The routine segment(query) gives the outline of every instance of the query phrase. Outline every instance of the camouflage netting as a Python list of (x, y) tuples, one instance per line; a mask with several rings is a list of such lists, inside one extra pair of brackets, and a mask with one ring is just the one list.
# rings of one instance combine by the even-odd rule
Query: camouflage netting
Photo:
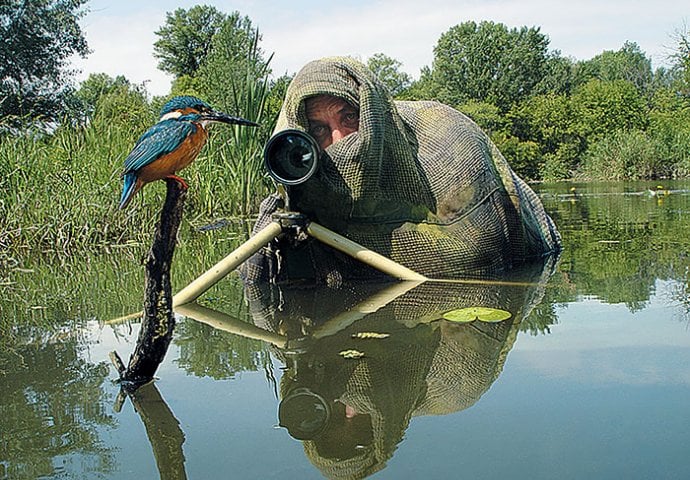
[[(366, 477), (384, 468), (402, 440), (411, 420), (419, 415), (443, 415), (462, 410), (475, 404), (499, 376), (520, 328), (543, 297), (545, 284), (553, 268), (553, 263), (531, 264), (514, 283), (487, 285), (426, 283), (404, 293), (376, 310), (372, 306), (381, 286), (363, 285), (352, 291), (328, 289), (289, 289), (267, 284), (247, 285), (247, 296), (255, 323), (264, 328), (286, 334), (306, 335), (307, 339), (289, 354), (276, 348), (275, 354), (287, 366), (280, 383), (281, 401), (298, 389), (308, 389), (334, 404), (346, 405), (358, 414), (343, 422), (343, 413), (334, 413), (326, 429), (313, 438), (303, 439), (305, 455), (329, 479), (356, 479)], [(490, 307), (510, 311), (511, 319), (498, 323), (457, 324), (441, 319), (442, 314), (450, 310), (477, 306)], [(328, 336), (318, 335), (341, 311), (356, 312), (358, 304), (370, 313), (353, 323), (339, 321), (340, 328), (330, 328)], [(364, 355), (360, 358), (343, 358), (341, 351), (356, 350)], [(388, 334), (387, 338), (372, 338), (371, 333)]]
[[(329, 58), (308, 63), (290, 84), (276, 130), (295, 129), (308, 131), (309, 125), (305, 112), (305, 99), (324, 94), (342, 98), (360, 110), (359, 130), (326, 148), (319, 171), (305, 183), (288, 188), (291, 209), (304, 213), (311, 219), (422, 274), (435, 277), (448, 277), (495, 272), (558, 250), (560, 237), (537, 196), (510, 168), (503, 156), (475, 123), (454, 109), (436, 102), (393, 101), (385, 88), (364, 65), (351, 58)], [(310, 240), (298, 246), (279, 242), (264, 250), (243, 268), (248, 281), (275, 279), (284, 280), (305, 275), (304, 266), (319, 280), (328, 282), (335, 278), (371, 276), (372, 272)], [(271, 214), (283, 204), (280, 198), (273, 196), (264, 201), (256, 228), (260, 229), (271, 221)]]

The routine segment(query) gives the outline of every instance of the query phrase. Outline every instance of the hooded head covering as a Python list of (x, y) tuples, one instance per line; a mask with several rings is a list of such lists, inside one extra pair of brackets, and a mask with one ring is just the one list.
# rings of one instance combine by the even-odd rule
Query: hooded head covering
[[(348, 57), (333, 57), (310, 62), (298, 73), (289, 86), (276, 128), (276, 133), (286, 129), (310, 130), (304, 101), (318, 95), (330, 95), (344, 100), (360, 111), (359, 129), (325, 149), (319, 171), (305, 183), (287, 188), (291, 208), (357, 242), (425, 275), (443, 277), (490, 273), (519, 264), (530, 258), (559, 250), (560, 237), (536, 195), (510, 168), (505, 159), (478, 126), (458, 111), (436, 102), (412, 102), (394, 101), (382, 83), (360, 62)], [(328, 274), (337, 271), (339, 277), (349, 277), (355, 270), (350, 262), (329, 259)], [(257, 228), (266, 224), (279, 204), (274, 197), (264, 203)], [(324, 266), (315, 244), (300, 262), (310, 259), (316, 271)], [(277, 245), (284, 260), (291, 255), (286, 245)], [(266, 268), (252, 268), (255, 274), (268, 272)], [(263, 261), (272, 253), (264, 250)]]

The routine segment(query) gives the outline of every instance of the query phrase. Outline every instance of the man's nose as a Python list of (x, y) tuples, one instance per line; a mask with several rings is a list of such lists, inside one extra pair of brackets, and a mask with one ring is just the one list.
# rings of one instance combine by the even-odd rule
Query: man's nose
[(331, 131), (332, 143), (334, 143), (340, 140), (346, 136), (348, 132), (345, 132), (343, 128), (339, 127), (338, 127), (336, 128), (335, 128)]

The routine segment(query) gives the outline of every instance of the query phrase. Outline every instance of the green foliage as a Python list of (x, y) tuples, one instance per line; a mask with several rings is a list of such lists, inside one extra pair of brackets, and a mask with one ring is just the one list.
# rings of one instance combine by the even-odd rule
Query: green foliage
[(160, 38), (154, 44), (154, 56), (160, 60), (159, 69), (172, 74), (176, 77), (186, 76), (194, 76), (199, 68), (203, 65), (212, 48), (213, 37), (221, 30), (228, 17), (214, 7), (206, 5), (198, 5), (187, 10), (180, 8), (166, 14), (166, 24), (154, 33)]
[(182, 75), (173, 80), (171, 87), (170, 97), (188, 95), (199, 97), (203, 96), (200, 81), (197, 77), (193, 77), (189, 75)]
[(212, 39), (212, 47), (205, 62), (196, 74), (196, 86), (204, 98), (213, 105), (234, 114), (242, 115), (241, 106), (236, 100), (242, 97), (241, 89), (247, 85), (247, 79), (262, 79), (270, 74), (269, 61), (265, 60), (263, 52), (259, 46), (261, 38), (258, 29), (253, 26), (249, 17), (242, 17), (237, 11), (226, 18), (221, 28)]
[(134, 130), (140, 130), (151, 124), (153, 120), (152, 111), (147, 101), (145, 87), (134, 85), (123, 76), (113, 78), (104, 73), (92, 74), (81, 84), (75, 96), (81, 102), (84, 121), (88, 120), (97, 123), (97, 127), (107, 128), (109, 124), (116, 123), (122, 126), (128, 126)]
[(548, 94), (535, 96), (516, 106), (506, 115), (513, 125), (513, 132), (521, 138), (533, 141), (540, 145), (544, 153), (553, 153), (564, 143), (573, 143), (574, 138), (574, 116), (569, 98), (565, 95), (552, 93)]
[(631, 83), (641, 92), (647, 92), (651, 87), (653, 75), (650, 61), (636, 43), (627, 41), (619, 51), (605, 51), (589, 60), (581, 62), (578, 68), (578, 83), (583, 84), (593, 79), (597, 79), (607, 82), (614, 82), (620, 80)]
[(402, 63), (382, 53), (374, 53), (367, 61), (367, 66), (388, 89), (391, 95), (396, 97), (411, 85), (412, 81), (411, 77), (406, 73), (400, 70)]
[(541, 178), (547, 181), (555, 181), (566, 180), (572, 178), (574, 172), (577, 168), (581, 153), (581, 149), (579, 145), (572, 143), (562, 143), (557, 147), (555, 151), (543, 154), (543, 166), (540, 168)]
[(678, 95), (676, 91), (669, 88), (657, 90), (652, 102), (652, 107), (649, 113), (649, 125), (648, 130), (656, 141), (661, 165), (663, 169), (661, 175), (678, 178), (690, 175), (690, 97)]
[(563, 57), (556, 51), (547, 55), (544, 77), (538, 82), (534, 89), (534, 94), (553, 94), (557, 95), (570, 93), (574, 87), (576, 81), (575, 76), (576, 67), (571, 59)]
[(0, 120), (0, 130), (13, 130), (27, 123), (43, 124), (57, 121), (71, 109), (69, 93), (70, 89), (71, 72), (67, 68), (72, 55), (86, 56), (89, 50), (78, 20), (86, 14), (82, 8), (87, 0), (5, 0), (0, 5)]
[(16, 252), (25, 249), (42, 252), (68, 252), (77, 249), (98, 249), (111, 244), (138, 238), (138, 229), (147, 223), (147, 218), (134, 219), (131, 212), (124, 214), (116, 211), (121, 181), (119, 175), (123, 161), (140, 132), (134, 132), (130, 126), (94, 122), (84, 127), (62, 126), (50, 136), (35, 138), (25, 136), (9, 137), (0, 142), (0, 209), (0, 217), (6, 219), (0, 226), (0, 252)]
[(512, 121), (513, 134), (525, 142), (530, 142), (538, 147), (540, 154), (529, 157), (530, 162), (523, 166), (523, 172), (529, 172), (528, 178), (534, 179), (539, 178), (554, 180), (569, 178), (584, 147), (584, 141), (576, 132), (574, 128), (575, 117), (572, 111), (570, 99), (566, 95), (552, 93), (543, 95), (537, 95), (513, 107), (506, 117)]
[(540, 178), (539, 167), (541, 156), (539, 145), (531, 141), (522, 141), (516, 137), (501, 133), (492, 135), (492, 140), (504, 156), (514, 171), (523, 178), (535, 180)]
[[(260, 124), (259, 128), (236, 127), (219, 130), (207, 153), (214, 160), (200, 163), (198, 173), (204, 177), (203, 186), (199, 191), (197, 207), (202, 215), (214, 215), (231, 213), (245, 215), (254, 212), (260, 201), (268, 192), (269, 184), (263, 168), (263, 148), (272, 130), (277, 114), (271, 101), (271, 90), (268, 78), (270, 61), (264, 60), (259, 44), (260, 36), (247, 17), (241, 17), (236, 12), (214, 39), (214, 47), (205, 66), (198, 73), (199, 87), (208, 101), (217, 108), (252, 120)], [(219, 195), (218, 191), (224, 191), (224, 195)]]
[(686, 97), (690, 97), (690, 33), (687, 29), (681, 30), (679, 29), (674, 35), (677, 45), (676, 49), (671, 56), (673, 61), (674, 86), (680, 93)]
[(633, 130), (642, 130), (646, 127), (647, 119), (647, 109), (645, 100), (632, 83), (623, 80), (605, 81), (593, 79), (575, 90), (571, 98), (571, 107), (576, 120), (573, 129), (582, 137), (592, 142), (618, 130), (628, 131)]
[(412, 83), (407, 89), (400, 93), (398, 98), (401, 100), (438, 100), (441, 96), (440, 86), (434, 80), (432, 70), (428, 67), (423, 67), (420, 74), (420, 78)]
[(434, 50), (433, 79), (439, 86), (439, 100), (452, 105), (456, 105), (472, 99), (493, 103), (506, 112), (512, 105), (528, 97), (547, 72), (548, 47), (549, 39), (536, 28), (509, 29), (504, 25), (486, 21), (479, 24), (469, 21), (453, 27), (441, 36)]

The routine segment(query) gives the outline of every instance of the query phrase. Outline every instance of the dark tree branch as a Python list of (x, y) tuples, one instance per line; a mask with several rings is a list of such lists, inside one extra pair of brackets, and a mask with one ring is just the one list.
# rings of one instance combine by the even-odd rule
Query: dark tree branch
[(175, 180), (167, 179), (167, 192), (165, 201), (146, 262), (146, 280), (144, 306), (144, 314), (136, 346), (126, 368), (116, 352), (111, 352), (111, 360), (118, 370), (123, 388), (129, 392), (133, 392), (140, 386), (152, 380), (158, 367), (163, 360), (172, 339), (175, 322), (172, 306), (172, 291), (170, 277), (170, 268), (172, 261), (179, 227), (181, 222), (186, 190)]

